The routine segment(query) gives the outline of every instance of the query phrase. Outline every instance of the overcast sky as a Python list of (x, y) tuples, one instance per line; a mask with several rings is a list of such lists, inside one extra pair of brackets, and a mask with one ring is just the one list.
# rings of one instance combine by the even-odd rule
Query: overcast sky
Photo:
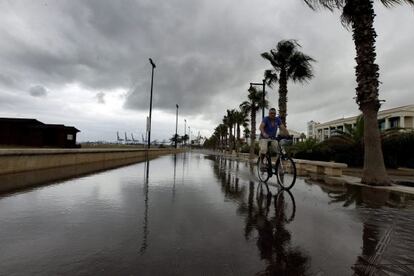
[[(338, 13), (332, 13), (326, 10), (312, 11), (301, 0), (132, 0), (34, 1), (2, 0), (0, 4), (2, 14), (0, 21), (0, 117), (36, 118), (46, 123), (59, 123), (76, 127), (81, 130), (77, 141), (116, 140), (116, 131), (137, 137), (145, 133), (145, 119), (148, 115), (151, 69), (148, 58), (155, 61), (152, 138), (161, 140), (167, 139), (175, 133), (175, 105), (179, 104), (179, 133), (184, 134), (184, 117), (194, 134), (210, 135), (216, 125), (220, 123), (226, 109), (237, 108), (242, 101), (246, 100), (249, 83), (262, 81), (264, 69), (270, 69), (270, 64), (260, 57), (260, 53), (271, 50), (281, 39), (297, 39), (302, 46), (302, 51), (318, 61), (314, 65), (314, 78), (306, 85), (288, 83), (288, 128), (305, 133), (307, 121), (314, 120), (322, 122), (360, 113), (355, 102), (354, 49), (352, 34), (341, 26)], [(377, 34), (377, 61), (380, 67), (380, 98), (386, 100), (383, 109), (414, 103), (413, 83), (414, 69), (414, 31), (414, 8), (404, 5), (390, 10), (377, 4), (375, 23)], [(277, 87), (270, 95), (271, 106), (277, 106)]]

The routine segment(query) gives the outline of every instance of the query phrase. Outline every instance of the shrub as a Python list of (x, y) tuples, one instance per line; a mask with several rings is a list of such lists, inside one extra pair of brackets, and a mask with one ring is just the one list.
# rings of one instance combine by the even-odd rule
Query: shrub
[(382, 147), (384, 156), (384, 161), (386, 166), (391, 168), (404, 167), (414, 168), (414, 132), (410, 131), (411, 132), (400, 133), (387, 138), (383, 139)]
[[(363, 145), (361, 141), (354, 141), (342, 139), (335, 136), (322, 142), (318, 142), (313, 139), (309, 139), (306, 141), (297, 143), (289, 148), (289, 152), (296, 158), (301, 159), (328, 161), (333, 161), (347, 164), (350, 166), (363, 166), (364, 154)], [(382, 148), (386, 167), (391, 168), (403, 167), (414, 168), (414, 132), (397, 132), (392, 135), (383, 136), (382, 143)]]

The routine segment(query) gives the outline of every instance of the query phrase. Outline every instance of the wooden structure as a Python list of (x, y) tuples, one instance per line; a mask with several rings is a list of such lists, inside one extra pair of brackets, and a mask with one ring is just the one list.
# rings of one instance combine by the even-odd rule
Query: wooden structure
[(76, 134), (80, 131), (74, 127), (57, 124), (45, 124), (35, 119), (13, 118), (0, 118), (0, 145), (22, 146), (35, 147), (46, 147), (69, 148), (73, 148), (77, 147), (76, 142)]

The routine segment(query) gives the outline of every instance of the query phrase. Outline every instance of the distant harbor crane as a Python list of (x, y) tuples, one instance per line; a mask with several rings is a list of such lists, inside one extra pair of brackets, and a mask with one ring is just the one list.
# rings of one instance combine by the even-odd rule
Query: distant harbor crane
[(125, 138), (125, 142), (129, 142), (132, 140), (128, 139), (126, 132), (124, 134)]
[(117, 130), (117, 142), (121, 142), (125, 141), (121, 138), (120, 139), (119, 133)]

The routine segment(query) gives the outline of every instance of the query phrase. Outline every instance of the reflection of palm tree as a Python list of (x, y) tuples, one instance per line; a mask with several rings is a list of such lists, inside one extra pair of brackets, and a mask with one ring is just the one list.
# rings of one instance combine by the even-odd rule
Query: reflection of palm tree
[(333, 199), (328, 204), (343, 202), (343, 207), (348, 207), (352, 205), (352, 204), (356, 204), (358, 205), (362, 203), (360, 189), (362, 187), (358, 187), (350, 185), (346, 187), (346, 191), (325, 191), (327, 192), (329, 197)]
[[(245, 216), (245, 220), (244, 235), (246, 240), (250, 239), (254, 230), (258, 232), (257, 245), (261, 258), (265, 260), (267, 264), (265, 269), (256, 275), (306, 275), (308, 267), (309, 257), (297, 248), (290, 248), (291, 234), (286, 228), (286, 225), (292, 221), (295, 215), (294, 198), (292, 194), (287, 191), (274, 196), (268, 190), (267, 184), (262, 183), (262, 188), (256, 187), (254, 182), (250, 181), (248, 187), (247, 204), (245, 201), (245, 190), (239, 187), (237, 173), (238, 168), (236, 165), (236, 177), (232, 176), (228, 172), (232, 170), (233, 162), (226, 159), (220, 156), (214, 156), (213, 171), (217, 178), (221, 182), (222, 190), (226, 197), (238, 203), (238, 213)], [(274, 210), (270, 208), (273, 198), (275, 201)], [(275, 215), (269, 218), (272, 211)], [(290, 208), (293, 211), (286, 211)]]
[(234, 161), (228, 160), (220, 156), (218, 156), (215, 163), (213, 168), (214, 172), (221, 184), (222, 190), (224, 193), (226, 198), (238, 201), (238, 202), (242, 202), (245, 194), (245, 188), (239, 186), (239, 179), (237, 175), (238, 171), (238, 165), (235, 167), (236, 171), (236, 175), (233, 175), (231, 172)]
[(354, 271), (355, 275), (377, 275), (380, 271), (377, 269), (381, 269), (380, 264), (383, 253), (391, 241), (390, 237), (393, 230), (393, 225), (387, 228), (386, 224), (382, 221), (382, 217), (378, 217), (376, 213), (371, 209), (378, 209), (385, 205), (389, 205), (389, 191), (373, 190), (370, 188), (353, 186), (351, 185), (346, 186), (346, 191), (329, 191), (328, 187), (322, 190), (326, 192), (331, 199), (330, 204), (343, 202), (343, 207), (348, 207), (354, 204), (359, 216), (363, 220), (362, 243), (362, 251), (352, 268)]

